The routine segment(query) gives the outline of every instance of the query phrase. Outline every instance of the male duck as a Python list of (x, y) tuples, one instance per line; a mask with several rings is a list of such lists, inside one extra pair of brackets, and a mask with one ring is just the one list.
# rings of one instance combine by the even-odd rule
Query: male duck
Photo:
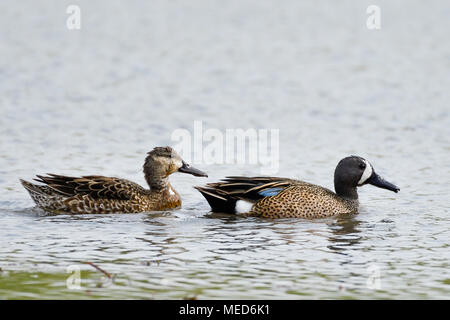
[(171, 185), (168, 178), (171, 173), (178, 172), (188, 173), (197, 176), (208, 177), (205, 173), (190, 166), (170, 147), (156, 147), (147, 155), (143, 168), (145, 178), (151, 189), (146, 189), (135, 183), (128, 180), (113, 177), (95, 176), (72, 177), (50, 174), (43, 176), (36, 175), (40, 179), (33, 179), (46, 185), (38, 185), (22, 180), (22, 184), (28, 191), (38, 207), (51, 212), (76, 214), (87, 213), (97, 214), (102, 213), (132, 213), (157, 210), (164, 210), (181, 206), (181, 198)]
[(366, 160), (357, 156), (350, 156), (341, 160), (335, 169), (334, 178), (335, 193), (323, 187), (297, 180), (274, 177), (241, 177), (237, 176), (229, 177), (217, 183), (210, 183), (203, 187), (195, 187), (206, 199), (214, 212), (233, 213), (240, 213), (249, 216), (257, 216), (269, 218), (283, 218), (287, 217), (310, 218), (319, 218), (332, 216), (340, 214), (356, 214), (358, 209), (358, 200), (357, 187), (368, 184), (393, 191), (397, 193), (400, 189), (391, 183), (386, 181), (376, 174), (371, 164)]

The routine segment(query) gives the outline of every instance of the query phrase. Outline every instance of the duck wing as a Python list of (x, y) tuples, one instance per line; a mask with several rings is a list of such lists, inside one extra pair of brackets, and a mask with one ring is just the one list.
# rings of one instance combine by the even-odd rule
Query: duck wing
[(293, 185), (304, 184), (304, 182), (291, 179), (276, 177), (252, 177), (230, 176), (216, 183), (209, 183), (204, 187), (195, 187), (206, 199), (214, 212), (235, 213), (236, 207), (236, 202), (239, 200), (244, 200), (251, 203), (254, 203), (263, 198), (277, 195), (280, 192), (288, 187)]
[(82, 194), (83, 195), (88, 195), (94, 199), (105, 199), (128, 200), (134, 199), (137, 194), (147, 191), (136, 183), (123, 179), (113, 177), (95, 176), (72, 177), (52, 174), (48, 174), (45, 176), (37, 175), (38, 179), (33, 179), (46, 185), (59, 194), (69, 197)]

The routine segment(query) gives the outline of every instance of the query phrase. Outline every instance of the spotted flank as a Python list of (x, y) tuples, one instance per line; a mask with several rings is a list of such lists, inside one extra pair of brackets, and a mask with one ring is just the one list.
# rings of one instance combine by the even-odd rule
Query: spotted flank
[(396, 192), (400, 191), (398, 187), (384, 180), (376, 174), (369, 162), (361, 157), (351, 156), (341, 160), (335, 170), (334, 182), (336, 193), (323, 187), (298, 180), (275, 177), (244, 177), (238, 176), (228, 177), (216, 183), (210, 183), (203, 187), (195, 187), (207, 200), (213, 212), (218, 212), (268, 218), (321, 218), (344, 214), (356, 214), (358, 210), (358, 195), (356, 190), (358, 186), (369, 184)]
[[(213, 211), (219, 212), (236, 213), (244, 214), (248, 216), (258, 216), (268, 218), (299, 217), (307, 218), (322, 217), (326, 217), (330, 211), (337, 210), (342, 213), (354, 213), (353, 203), (351, 201), (336, 199), (331, 191), (300, 181), (285, 178), (271, 177), (228, 177), (221, 182), (209, 184), (205, 187), (196, 187), (205, 197), (211, 206)], [(323, 201), (316, 201), (317, 197), (321, 197)], [(243, 203), (251, 204), (251, 206), (242, 206)]]
[(148, 153), (144, 166), (144, 174), (150, 189), (146, 189), (131, 181), (115, 177), (91, 176), (73, 177), (53, 174), (43, 175), (37, 175), (36, 181), (41, 184), (36, 184), (20, 179), (22, 184), (38, 207), (50, 212), (80, 214), (133, 213), (176, 208), (181, 206), (181, 198), (171, 185), (167, 177), (173, 172), (184, 172), (199, 176), (207, 176), (203, 172), (188, 166), (171, 147), (159, 147)]

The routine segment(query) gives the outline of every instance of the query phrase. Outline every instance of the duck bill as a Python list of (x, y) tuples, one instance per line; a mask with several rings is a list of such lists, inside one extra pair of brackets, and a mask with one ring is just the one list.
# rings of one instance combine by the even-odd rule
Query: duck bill
[(207, 177), (209, 176), (205, 173), (191, 166), (185, 162), (183, 160), (183, 163), (182, 167), (178, 169), (179, 172), (191, 174), (195, 176), (202, 177)]
[(374, 171), (372, 175), (368, 180), (367, 183), (375, 186), (381, 188), (386, 189), (392, 191), (396, 193), (401, 190), (398, 187), (391, 183), (385, 180), (377, 174)]

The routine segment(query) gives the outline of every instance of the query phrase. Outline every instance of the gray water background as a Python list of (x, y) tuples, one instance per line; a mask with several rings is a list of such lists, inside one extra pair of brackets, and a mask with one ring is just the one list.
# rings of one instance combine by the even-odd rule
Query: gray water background
[[(329, 298), (448, 299), (450, 292), (449, 251), (450, 130), (449, 108), (450, 89), (450, 3), (446, 1), (376, 1), (381, 9), (381, 30), (368, 30), (366, 25), (368, 1), (194, 1), (0, 1), (0, 298), (193, 298), (252, 298), (268, 299)], [(157, 146), (174, 144), (170, 136), (177, 127), (192, 130), (195, 120), (202, 121), (205, 128), (280, 129), (280, 176), (294, 177), (333, 189), (333, 171), (339, 159), (354, 153), (370, 160), (377, 172), (402, 188), (398, 194), (365, 185), (359, 192), (361, 205), (359, 216), (308, 221), (301, 219), (268, 220), (211, 215), (207, 203), (191, 186), (212, 182), (229, 175), (260, 175), (258, 165), (195, 165), (209, 174), (208, 179), (176, 174), (170, 178), (183, 200), (183, 208), (177, 211), (123, 215), (92, 216), (48, 215), (37, 209), (17, 179), (49, 172), (70, 175), (100, 174), (123, 177), (145, 185), (141, 169), (146, 152)], [(82, 18), (81, 30), (66, 29), (66, 7), (71, 4), (80, 5)], [(68, 265), (81, 267), (82, 290), (69, 290), (66, 286)], [(86, 260), (116, 275), (115, 282), (109, 283)]]

